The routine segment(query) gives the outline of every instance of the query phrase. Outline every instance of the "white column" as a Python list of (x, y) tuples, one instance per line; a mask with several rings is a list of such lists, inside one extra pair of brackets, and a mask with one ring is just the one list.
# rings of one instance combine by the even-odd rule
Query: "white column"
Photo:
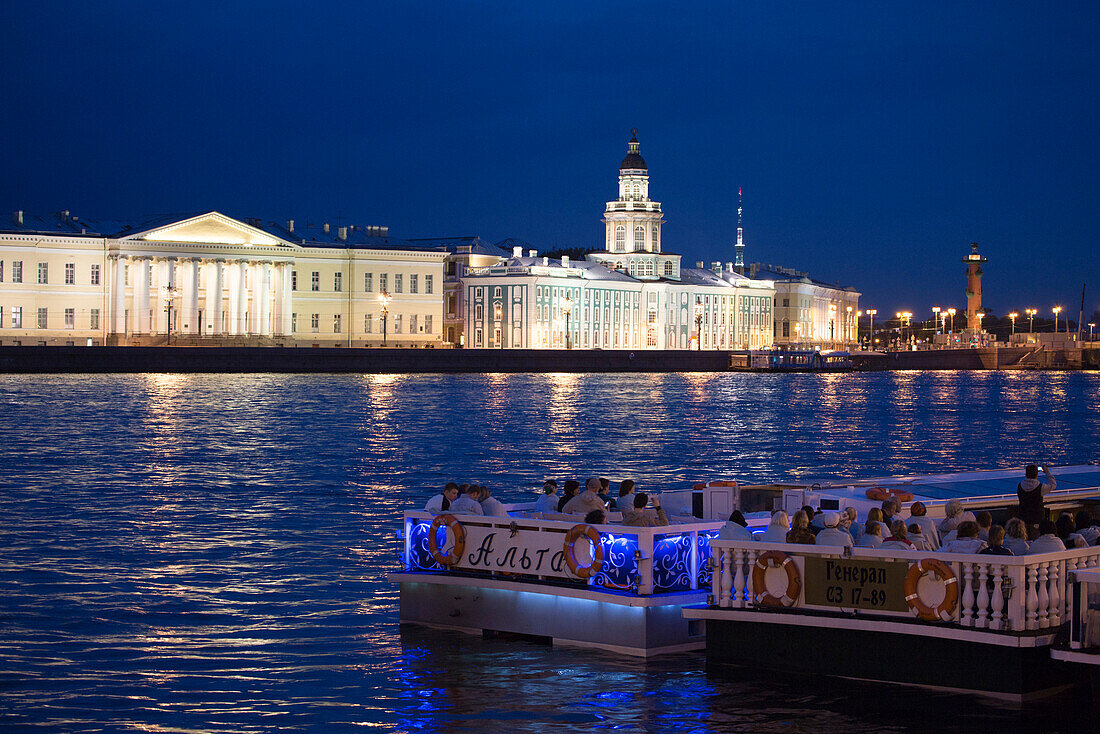
[(251, 303), (249, 307), (249, 333), (256, 335), (262, 334), (261, 314), (262, 268), (262, 263), (249, 263), (251, 286), (249, 290), (251, 298)]
[(260, 297), (258, 328), (259, 333), (265, 336), (271, 336), (273, 332), (271, 317), (271, 291), (272, 263), (264, 262), (259, 265), (259, 299)]
[(247, 276), (249, 264), (243, 260), (238, 262), (238, 319), (236, 328), (238, 336), (247, 334), (247, 313), (248, 301)]
[(282, 296), (283, 292), (283, 287), (282, 283), (285, 271), (282, 263), (276, 263), (273, 267), (272, 274), (271, 289), (273, 296), (273, 311), (271, 325), (271, 333), (276, 336), (282, 335), (284, 305)]
[(186, 310), (186, 315), (184, 322), (187, 328), (187, 334), (199, 334), (199, 315), (200, 305), (199, 296), (200, 262), (199, 258), (192, 258), (186, 268), (188, 272), (187, 295), (184, 302), (189, 302), (189, 306)]
[(240, 312), (240, 263), (235, 261), (227, 265), (228, 305), (228, 321), (226, 333), (234, 336), (239, 334)]
[(293, 294), (292, 287), (292, 263), (286, 263), (283, 268), (282, 290), (281, 296), (283, 303), (281, 333), (285, 335), (291, 335), (292, 331)]
[(126, 325), (125, 317), (126, 303), (126, 285), (125, 274), (126, 258), (120, 255), (113, 260), (115, 267), (112, 289), (112, 294), (114, 306), (112, 332), (118, 334), (124, 334)]
[(152, 268), (157, 272), (157, 289), (152, 294), (153, 302), (151, 306), (153, 312), (152, 317), (151, 331), (158, 334), (166, 333), (165, 291), (164, 287), (167, 283), (167, 262), (162, 259), (155, 259), (152, 264)]
[(206, 313), (210, 314), (211, 323), (213, 327), (210, 333), (220, 336), (223, 332), (223, 316), (224, 260), (218, 259), (212, 263), (211, 272), (207, 282), (208, 301), (210, 305)]
[(152, 328), (150, 315), (151, 303), (151, 260), (147, 257), (135, 259), (137, 277), (135, 281), (135, 304), (134, 308), (136, 329), (141, 333), (146, 334), (151, 332)]

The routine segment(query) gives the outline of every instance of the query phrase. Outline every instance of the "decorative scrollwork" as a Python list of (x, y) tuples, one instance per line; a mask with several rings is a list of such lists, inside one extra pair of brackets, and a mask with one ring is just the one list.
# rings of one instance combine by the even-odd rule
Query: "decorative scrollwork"
[[(409, 535), (409, 549), (408, 570), (413, 571), (438, 571), (443, 570), (441, 565), (437, 563), (432, 556), (429, 548), (428, 535), (431, 524), (430, 522), (418, 522), (410, 524)], [(440, 527), (437, 532), (444, 536), (438, 539), (441, 548), (446, 542), (446, 527)]]
[(710, 586), (712, 581), (712, 571), (708, 562), (711, 557), (711, 541), (717, 537), (719, 530), (713, 530), (711, 531), (700, 531), (698, 534), (698, 545), (697, 549), (698, 559), (698, 568), (697, 581), (699, 588), (705, 588)]
[(629, 590), (638, 571), (638, 563), (636, 557), (636, 553), (638, 549), (638, 541), (636, 536), (613, 535), (609, 533), (601, 534), (601, 545), (603, 549), (604, 561), (602, 568), (593, 578), (592, 584), (608, 588), (622, 590)]
[(654, 541), (653, 570), (654, 593), (687, 590), (691, 588), (690, 564), (692, 550), (692, 536), (688, 534), (657, 536)]

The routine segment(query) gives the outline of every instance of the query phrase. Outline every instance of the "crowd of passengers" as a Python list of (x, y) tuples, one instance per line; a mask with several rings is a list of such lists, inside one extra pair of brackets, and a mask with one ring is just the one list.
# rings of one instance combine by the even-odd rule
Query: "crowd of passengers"
[[(651, 497), (645, 493), (635, 491), (635, 481), (627, 479), (620, 482), (617, 497), (610, 494), (610, 479), (592, 476), (585, 481), (585, 489), (581, 491), (579, 481), (565, 480), (560, 497), (556, 480), (546, 479), (534, 512), (545, 514), (561, 514), (582, 516), (587, 524), (604, 524), (610, 511), (621, 512), (623, 525), (645, 527), (669, 525), (669, 520), (657, 497)], [(504, 505), (493, 497), (489, 487), (476, 484), (459, 484), (452, 482), (446, 485), (442, 493), (431, 498), (423, 509), (433, 514), (445, 512), (503, 517), (509, 516)]]
[(1011, 517), (1004, 526), (994, 524), (989, 511), (970, 512), (957, 500), (949, 500), (945, 507), (946, 517), (938, 523), (927, 515), (924, 503), (914, 501), (909, 509), (909, 517), (901, 517), (901, 504), (895, 499), (886, 499), (880, 508), (871, 508), (864, 523), (857, 522), (857, 510), (851, 506), (841, 512), (816, 511), (808, 505), (790, 516), (783, 509), (773, 512), (767, 529), (753, 533), (741, 511), (734, 511), (719, 532), (718, 538), (730, 540), (754, 540), (783, 543), (825, 545), (898, 550), (913, 550), (1000, 555), (1025, 555), (1100, 545), (1100, 526), (1088, 510), (1081, 510), (1075, 515), (1063, 511), (1055, 521), (1044, 519), (1030, 529), (1020, 517)]

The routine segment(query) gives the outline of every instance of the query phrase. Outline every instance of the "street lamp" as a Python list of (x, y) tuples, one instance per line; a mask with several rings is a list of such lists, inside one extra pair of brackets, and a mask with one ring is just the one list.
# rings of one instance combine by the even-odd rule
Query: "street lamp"
[(845, 336), (845, 341), (850, 343), (851, 339), (851, 328), (852, 312), (853, 310), (851, 306), (847, 306), (846, 309)]
[(986, 313), (978, 311), (975, 315), (978, 320), (978, 333), (982, 332), (982, 321)]
[(829, 304), (829, 310), (830, 318), (829, 322), (830, 328), (830, 342), (835, 343), (835, 321), (837, 309), (836, 304)]
[(1090, 344), (1093, 340), (1093, 330), (1096, 325), (1094, 322), (1090, 322), (1089, 324), (1088, 322), (1089, 330), (1089, 338)]
[(856, 312), (855, 325), (855, 342), (858, 347), (860, 340), (859, 331), (860, 325), (860, 321), (863, 314), (863, 310), (859, 310)]
[[(1052, 308), (1055, 317), (1054, 333), (1058, 333), (1058, 316), (1062, 310), (1062, 306), (1056, 306)], [(1068, 331), (1068, 316), (1067, 318), (1067, 333)]]
[(869, 316), (869, 345), (873, 346), (873, 321), (874, 317), (877, 313), (877, 309), (868, 309), (867, 313)]
[(565, 341), (567, 350), (571, 349), (571, 342), (570, 319), (573, 303), (570, 296), (567, 295), (564, 302), (562, 309), (565, 315), (565, 320), (566, 330)]
[(701, 300), (697, 298), (694, 308), (696, 328), (697, 338), (697, 351), (701, 351), (702, 338), (701, 329), (703, 310), (703, 306)]
[(167, 313), (167, 344), (169, 347), (171, 343), (172, 323), (172, 314), (175, 294), (179, 290), (170, 282), (161, 288), (165, 304), (165, 310)]
[(935, 306), (931, 309), (934, 315), (933, 322), (933, 332), (935, 333), (936, 329), (936, 325), (940, 320), (939, 316), (942, 310), (940, 306)]
[(388, 332), (388, 306), (391, 302), (391, 298), (387, 291), (383, 289), (378, 298), (381, 305), (381, 310), (383, 330), (383, 347), (386, 344)]
[(1020, 315), (1016, 312), (1012, 312), (1008, 314), (1011, 321), (1010, 341), (1012, 336), (1014, 336), (1015, 328), (1015, 324), (1016, 318)]
[(1031, 308), (1027, 308), (1024, 312), (1028, 315), (1029, 321), (1029, 333), (1034, 333), (1033, 324), (1033, 318), (1037, 313), (1037, 309)]
[(947, 310), (947, 312), (950, 318), (950, 331), (953, 335), (953, 318), (956, 313), (956, 309), (952, 307)]

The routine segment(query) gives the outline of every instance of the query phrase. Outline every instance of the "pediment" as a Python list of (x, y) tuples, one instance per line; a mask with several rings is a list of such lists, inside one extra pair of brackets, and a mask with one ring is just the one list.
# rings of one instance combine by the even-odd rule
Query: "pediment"
[(273, 246), (289, 244), (253, 226), (216, 212), (205, 214), (162, 225), (129, 236), (124, 239), (161, 242), (198, 243), (216, 245), (240, 245)]

